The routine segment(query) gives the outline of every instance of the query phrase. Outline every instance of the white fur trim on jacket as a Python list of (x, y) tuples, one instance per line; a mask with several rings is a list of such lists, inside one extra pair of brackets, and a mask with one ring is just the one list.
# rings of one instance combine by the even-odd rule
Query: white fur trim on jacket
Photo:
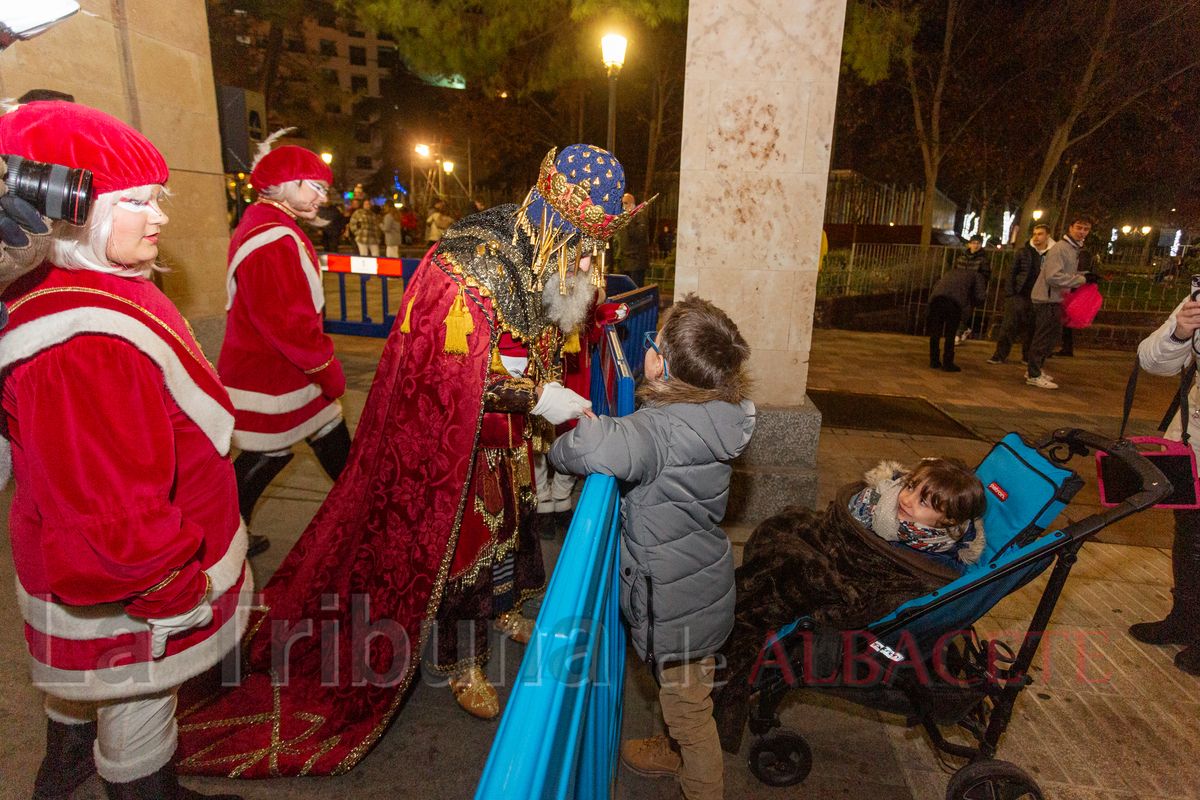
[[(218, 662), (237, 645), (246, 629), (253, 601), (253, 575), (245, 559), (248, 538), (243, 522), (224, 556), (207, 571), (214, 582), (210, 603), (215, 603), (243, 578), (234, 612), (219, 629), (202, 641), (184, 650), (163, 658), (83, 671), (56, 668), (30, 657), (28, 661), (35, 686), (55, 696), (69, 700), (94, 701), (125, 698), (171, 688), (201, 673)], [(28, 595), (18, 583), (17, 594), (26, 623), (37, 631), (62, 639), (84, 640), (111, 636), (118, 632), (143, 633), (150, 629), (144, 620), (126, 615), (123, 602), (77, 607), (48, 602)]]
[(325, 301), (323, 284), (319, 272), (314, 266), (302, 239), (296, 232), (283, 225), (275, 225), (245, 241), (234, 254), (227, 269), (226, 285), (227, 289), (227, 303), (225, 309), (230, 311), (236, 292), (235, 270), (253, 251), (286, 237), (291, 237), (296, 243), (303, 273), (308, 282), (315, 310), (319, 313), (323, 310)]
[[(110, 636), (116, 628), (133, 633), (149, 631), (150, 627), (143, 619), (126, 615), (124, 602), (76, 606), (46, 601), (29, 594), (21, 584), (18, 577), (16, 584), (18, 606), (26, 623), (41, 633), (63, 639), (86, 640)], [(210, 600), (215, 600), (231, 588), (241, 576), (246, 560), (248, 537), (244, 522), (240, 522), (238, 531), (221, 559), (205, 571), (212, 583), (212, 594)]]
[[(221, 456), (228, 456), (235, 418), (216, 400), (204, 391), (194, 382), (173, 348), (156, 332), (143, 323), (119, 311), (93, 307), (83, 307), (63, 311), (38, 318), (8, 331), (0, 341), (0, 370), (78, 335), (94, 334), (109, 335), (126, 340), (152, 360), (160, 368), (171, 396), (184, 412), (205, 434)], [(5, 463), (11, 472), (11, 453), (6, 451)]]
[(302, 388), (280, 395), (273, 395), (247, 390), (226, 387), (235, 409), (266, 414), (281, 414), (299, 410), (322, 395), (322, 389), (316, 384), (310, 384)]
[(265, 433), (241, 430), (233, 430), (233, 442), (239, 449), (255, 452), (271, 452), (285, 449), (314, 434), (330, 423), (342, 418), (343, 414), (340, 402), (336, 400), (299, 425), (287, 431), (279, 433)]

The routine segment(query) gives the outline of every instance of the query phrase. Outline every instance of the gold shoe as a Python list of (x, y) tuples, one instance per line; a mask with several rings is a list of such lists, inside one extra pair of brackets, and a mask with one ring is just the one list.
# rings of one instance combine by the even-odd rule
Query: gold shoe
[(515, 641), (522, 644), (528, 644), (532, 637), (535, 625), (535, 621), (523, 616), (518, 610), (511, 610), (497, 618), (494, 622), (495, 629), (508, 636)]
[(458, 676), (450, 679), (449, 684), (460, 706), (469, 713), (481, 719), (492, 719), (500, 713), (500, 706), (496, 691), (478, 666), (473, 666)]

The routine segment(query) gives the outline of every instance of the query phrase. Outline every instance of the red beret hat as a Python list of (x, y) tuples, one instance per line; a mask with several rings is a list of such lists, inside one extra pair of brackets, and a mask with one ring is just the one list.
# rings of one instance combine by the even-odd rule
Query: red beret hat
[(250, 182), (252, 187), (260, 192), (270, 187), (287, 182), (308, 179), (332, 184), (333, 178), (330, 167), (310, 150), (295, 145), (285, 145), (274, 149), (257, 161), (251, 173)]
[(161, 154), (142, 134), (114, 117), (86, 106), (68, 102), (49, 101), (24, 104), (13, 111), (0, 116), (0, 154), (17, 155), (37, 161), (90, 170), (93, 174), (93, 185), (97, 194), (167, 182), (169, 171)]

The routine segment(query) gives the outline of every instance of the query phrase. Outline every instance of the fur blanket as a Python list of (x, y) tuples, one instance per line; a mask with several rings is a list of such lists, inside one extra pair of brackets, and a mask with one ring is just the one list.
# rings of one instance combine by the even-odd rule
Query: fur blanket
[(719, 689), (714, 689), (714, 712), (724, 750), (737, 753), (747, 717), (750, 696), (749, 677), (768, 633), (806, 615), (817, 624), (844, 630), (857, 630), (881, 618), (905, 602), (935, 590), (960, 577), (958, 573), (907, 548), (891, 545), (854, 520), (848, 510), (849, 499), (866, 484), (846, 485), (824, 513), (793, 506), (758, 525), (745, 546), (742, 565), (736, 572), (737, 597), (734, 629), (720, 652), (726, 661), (717, 676)]

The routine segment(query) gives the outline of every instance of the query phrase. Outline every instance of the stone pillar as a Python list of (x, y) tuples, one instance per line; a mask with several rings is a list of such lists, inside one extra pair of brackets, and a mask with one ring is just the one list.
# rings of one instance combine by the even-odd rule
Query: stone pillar
[(0, 97), (15, 98), (32, 88), (54, 89), (72, 94), (78, 102), (109, 113), (141, 131), (162, 151), (171, 173), (168, 185), (171, 195), (163, 209), (171, 219), (162, 236), (159, 262), (171, 269), (162, 275), (164, 290), (192, 323), (209, 357), (215, 360), (223, 329), (225, 296), (224, 275), (229, 237), (215, 93), (204, 0), (81, 0), (82, 11), (31, 41), (18, 42), (0, 54)]
[[(791, 0), (785, 3), (760, 3), (749, 0), (691, 0), (689, 11), (675, 297), (694, 291), (728, 311), (753, 348), (750, 368), (756, 383), (754, 398), (760, 406), (785, 408), (795, 446), (770, 456), (780, 476), (787, 470), (813, 469), (820, 420), (805, 397), (806, 380), (846, 0)], [(815, 502), (815, 471), (803, 492), (756, 501), (745, 497), (737, 507), (750, 523), (788, 502)], [(773, 469), (755, 458), (757, 471)], [(759, 487), (771, 482), (755, 478), (751, 483)]]

